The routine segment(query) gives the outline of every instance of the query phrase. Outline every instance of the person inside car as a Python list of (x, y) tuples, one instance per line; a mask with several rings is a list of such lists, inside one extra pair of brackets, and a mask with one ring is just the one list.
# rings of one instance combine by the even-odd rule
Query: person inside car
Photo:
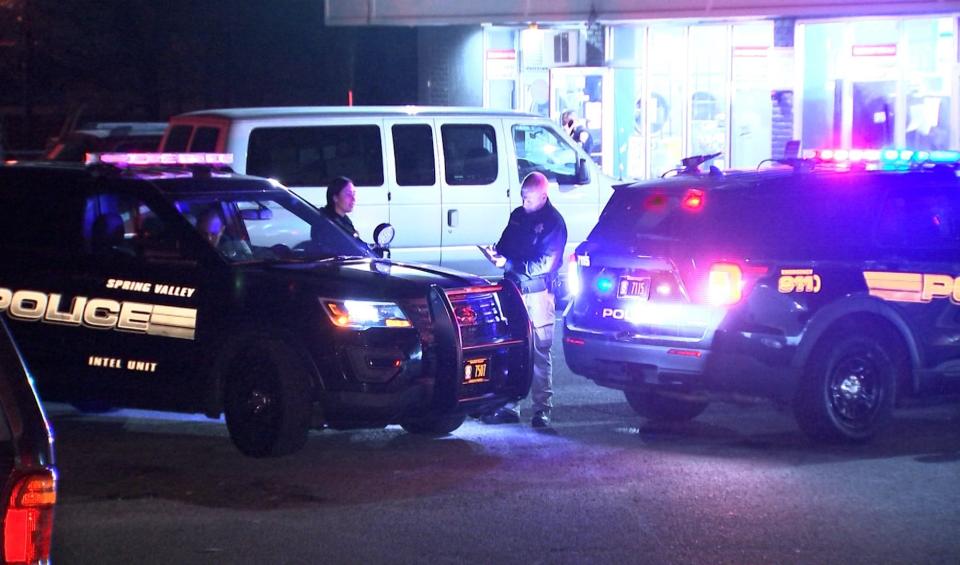
[(253, 253), (248, 243), (242, 239), (235, 238), (225, 234), (226, 226), (220, 214), (215, 207), (211, 207), (200, 216), (195, 227), (207, 241), (222, 254), (229, 259), (238, 260), (253, 258)]

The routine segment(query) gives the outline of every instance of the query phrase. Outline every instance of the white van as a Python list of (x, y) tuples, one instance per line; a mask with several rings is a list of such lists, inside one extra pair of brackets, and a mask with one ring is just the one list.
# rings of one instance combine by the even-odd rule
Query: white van
[(548, 119), (529, 114), (472, 108), (430, 107), (277, 107), (210, 110), (187, 113), (171, 118), (161, 146), (164, 152), (232, 152), (235, 171), (277, 179), (317, 206), (325, 205), (325, 186), (335, 176), (351, 177), (358, 191), (357, 205), (350, 217), (364, 239), (369, 240), (375, 225), (387, 221), (397, 228), (391, 256), (397, 260), (430, 263), (487, 276), (501, 275), (475, 246), (497, 242), (511, 211), (521, 203), (519, 184), (530, 171), (541, 171), (557, 184), (549, 197), (565, 218), (568, 229), (568, 255), (587, 235), (612, 191), (612, 180), (603, 175), (591, 159)]

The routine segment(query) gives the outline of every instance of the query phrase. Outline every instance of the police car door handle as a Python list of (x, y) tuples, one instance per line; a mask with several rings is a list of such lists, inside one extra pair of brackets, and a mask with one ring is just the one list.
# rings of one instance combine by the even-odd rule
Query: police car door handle
[(454, 209), (450, 209), (447, 213), (447, 222), (449, 227), (457, 227), (459, 222), (458, 210)]

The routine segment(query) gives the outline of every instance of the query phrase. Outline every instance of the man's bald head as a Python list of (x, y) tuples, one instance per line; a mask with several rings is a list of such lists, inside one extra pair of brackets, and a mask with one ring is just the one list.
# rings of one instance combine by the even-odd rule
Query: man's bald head
[(532, 213), (538, 211), (546, 204), (548, 197), (549, 182), (545, 175), (539, 172), (532, 172), (524, 178), (521, 188), (521, 196), (523, 203), (523, 207), (527, 213)]

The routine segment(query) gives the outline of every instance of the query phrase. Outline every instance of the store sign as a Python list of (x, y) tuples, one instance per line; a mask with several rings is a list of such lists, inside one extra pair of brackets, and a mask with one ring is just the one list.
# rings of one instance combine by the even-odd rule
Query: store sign
[(897, 44), (872, 44), (870, 45), (854, 45), (852, 48), (852, 56), (857, 57), (873, 57), (896, 56), (897, 52)]
[(486, 80), (517, 80), (517, 55), (516, 50), (510, 49), (490, 49), (486, 51)]

